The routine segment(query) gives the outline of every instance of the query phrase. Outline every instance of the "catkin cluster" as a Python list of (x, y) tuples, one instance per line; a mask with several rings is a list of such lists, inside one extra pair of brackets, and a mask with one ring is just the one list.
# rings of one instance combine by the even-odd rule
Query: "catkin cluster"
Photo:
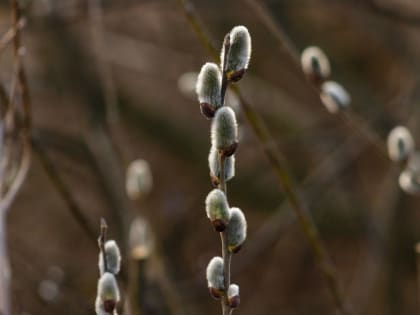
[(351, 102), (351, 98), (350, 95), (342, 85), (335, 81), (328, 80), (331, 73), (330, 63), (325, 53), (318, 47), (314, 46), (309, 46), (301, 53), (301, 65), (304, 73), (308, 79), (320, 92), (320, 97), (323, 104), (330, 113), (337, 113), (342, 110), (348, 108)]
[(202, 113), (207, 119), (211, 119), (211, 146), (208, 159), (211, 181), (215, 187), (208, 195), (205, 201), (205, 207), (207, 215), (215, 230), (220, 233), (223, 248), (222, 257), (213, 257), (208, 265), (206, 273), (209, 291), (214, 298), (222, 299), (223, 314), (230, 314), (231, 310), (239, 305), (239, 286), (230, 282), (230, 261), (231, 255), (239, 251), (246, 238), (247, 230), (247, 223), (243, 212), (238, 208), (229, 206), (226, 191), (226, 182), (233, 178), (235, 174), (235, 154), (238, 144), (238, 126), (235, 113), (225, 100), (225, 96), (228, 84), (239, 81), (244, 75), (248, 67), (251, 54), (251, 39), (247, 28), (243, 26), (236, 26), (226, 35), (221, 52), (220, 65), (213, 63), (207, 63), (202, 67), (197, 79), (196, 90)]
[(416, 194), (420, 193), (420, 152), (415, 150), (415, 142), (409, 130), (403, 126), (395, 126), (388, 135), (387, 143), (388, 153), (390, 159), (395, 162), (400, 163), (403, 169), (399, 177), (399, 184), (401, 189), (405, 192), (411, 194)]
[(116, 277), (120, 270), (121, 260), (120, 250), (117, 244), (114, 240), (108, 240), (103, 244), (104, 254), (101, 249), (99, 256), (98, 263), (100, 274), (97, 286), (97, 294), (95, 304), (95, 310), (97, 315), (117, 315), (116, 307), (120, 299), (120, 294), (117, 282)]

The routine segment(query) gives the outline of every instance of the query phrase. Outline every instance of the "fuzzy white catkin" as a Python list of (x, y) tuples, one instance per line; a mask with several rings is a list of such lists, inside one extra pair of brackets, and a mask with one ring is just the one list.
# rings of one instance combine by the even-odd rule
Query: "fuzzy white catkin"
[(320, 97), (322, 102), (330, 113), (336, 113), (343, 109), (347, 108), (351, 102), (351, 98), (349, 94), (342, 85), (334, 81), (327, 81), (322, 84)]
[(218, 220), (222, 220), (225, 224), (229, 222), (230, 216), (230, 212), (228, 204), (227, 199), (223, 191), (219, 189), (213, 189), (208, 195), (205, 201), (206, 211), (208, 218), (212, 221)]
[(178, 88), (182, 93), (184, 95), (190, 98), (196, 99), (197, 95), (196, 94), (196, 85), (198, 76), (198, 72), (186, 72), (181, 75), (178, 79), (177, 84), (178, 82)]
[(118, 286), (114, 274), (107, 272), (105, 272), (100, 278), (98, 281), (97, 292), (97, 296), (103, 301), (110, 300), (115, 301), (115, 303), (119, 302), (120, 298), (120, 295)]
[(318, 47), (314, 46), (310, 46), (303, 51), (301, 55), (301, 65), (304, 72), (308, 77), (316, 79), (321, 81), (327, 79), (330, 75), (331, 71), (330, 64), (328, 58), (324, 52)]
[(414, 141), (412, 136), (410, 132), (406, 127), (402, 126), (398, 126), (393, 128), (389, 134), (387, 140), (387, 144), (388, 152), (389, 156), (392, 161), (400, 161), (407, 158), (414, 150)]
[(109, 272), (115, 275), (119, 273), (120, 269), (121, 261), (121, 256), (119, 248), (117, 244), (114, 240), (109, 240), (104, 244), (107, 262), (107, 266), (108, 270), (104, 270), (104, 262), (102, 253), (99, 254), (98, 264), (100, 272), (101, 275), (105, 273), (105, 272)]
[(239, 286), (235, 284), (230, 284), (230, 286), (229, 286), (227, 294), (228, 298), (233, 298), (231, 297), (239, 296)]
[(238, 208), (235, 207), (230, 209), (230, 219), (229, 223), (227, 227), (227, 243), (228, 249), (232, 252), (237, 252), (240, 248), (245, 240), (247, 235), (247, 224), (246, 219), (242, 211)]
[(43, 279), (39, 284), (38, 289), (38, 293), (41, 299), (43, 299), (45, 302), (50, 303), (56, 301), (60, 293), (60, 290), (56, 282), (48, 279)]
[(238, 142), (238, 127), (235, 112), (229, 107), (224, 106), (217, 111), (211, 125), (211, 140), (212, 146), (218, 149), (224, 149), (228, 148), (234, 144)]
[(131, 162), (127, 168), (126, 177), (126, 192), (128, 196), (131, 200), (136, 200), (142, 196), (150, 192), (153, 186), (153, 179), (151, 169), (149, 164), (146, 160), (138, 159)]
[(416, 194), (420, 193), (420, 151), (415, 152), (411, 153), (408, 159), (406, 167), (404, 171), (400, 174), (399, 181), (400, 186), (403, 191), (409, 194)]
[(150, 230), (149, 224), (143, 219), (138, 217), (132, 221), (130, 228), (129, 238), (130, 248), (131, 257), (136, 260), (146, 259), (152, 253), (154, 246), (154, 241), (153, 236)]
[(220, 70), (218, 66), (214, 63), (207, 63), (203, 65), (197, 78), (196, 87), (196, 91), (198, 99), (200, 104), (208, 104), (212, 106), (213, 110), (217, 110), (218, 108), (222, 106), (221, 99), (221, 95), (222, 75)]
[(207, 267), (206, 272), (206, 276), (208, 284), (209, 287), (214, 288), (220, 290), (224, 290), (224, 278), (223, 274), (224, 270), (224, 266), (223, 259), (220, 257), (216, 256), (211, 259)]
[[(226, 65), (226, 69), (228, 77), (235, 77), (238, 73), (242, 72), (248, 68), (249, 63), (251, 55), (251, 37), (248, 30), (245, 26), (235, 26), (230, 32), (230, 48), (227, 57)], [(225, 51), (224, 52), (224, 45), (221, 52), (221, 67), (223, 67)]]
[(405, 192), (409, 194), (416, 194), (420, 193), (420, 184), (415, 175), (411, 170), (405, 169), (407, 170), (402, 171), (399, 177), (399, 185), (401, 189)]
[[(220, 172), (219, 161), (219, 157), (218, 150), (213, 146), (212, 146), (209, 153), (208, 160), (210, 172), (212, 176), (219, 178)], [(235, 159), (234, 154), (230, 156), (225, 158), (224, 163), (224, 169), (225, 181), (229, 181), (231, 179), (235, 176)]]

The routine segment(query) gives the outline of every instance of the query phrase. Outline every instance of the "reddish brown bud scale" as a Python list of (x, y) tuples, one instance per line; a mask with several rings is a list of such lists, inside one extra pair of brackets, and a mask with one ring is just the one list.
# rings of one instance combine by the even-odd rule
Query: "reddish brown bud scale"
[(239, 252), (241, 250), (242, 246), (242, 244), (234, 247), (229, 247), (229, 251), (235, 254)]
[(215, 230), (215, 231), (219, 232), (223, 232), (226, 228), (226, 224), (222, 220), (218, 219), (216, 220), (215, 220), (211, 222)]
[(214, 107), (207, 103), (200, 103), (200, 110), (203, 116), (208, 119), (212, 119), (214, 116), (216, 111), (215, 111)]
[(109, 313), (112, 313), (114, 310), (116, 306), (116, 301), (114, 300), (104, 300), (103, 304), (104, 308), (105, 311)]
[(237, 71), (231, 71), (226, 74), (227, 76), (228, 81), (233, 82), (238, 82), (244, 75), (246, 71), (244, 68)]
[(227, 147), (222, 150), (222, 153), (224, 157), (228, 157), (233, 155), (235, 153), (238, 146), (238, 142), (236, 142), (231, 145)]
[(221, 290), (219, 290), (213, 287), (209, 287), (209, 292), (211, 296), (215, 299), (220, 299), (223, 295), (224, 292)]
[(228, 305), (232, 308), (237, 308), (240, 304), (240, 296), (237, 295), (229, 298), (228, 299)]

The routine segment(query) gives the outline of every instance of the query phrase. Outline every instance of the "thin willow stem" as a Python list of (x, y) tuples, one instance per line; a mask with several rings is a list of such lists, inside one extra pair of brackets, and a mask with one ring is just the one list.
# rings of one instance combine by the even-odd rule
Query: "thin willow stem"
[[(6, 240), (7, 234), (5, 222), (8, 209), (15, 198), (26, 177), (30, 166), (31, 154), (30, 134), (31, 130), (31, 115), (29, 91), (25, 72), (22, 64), (21, 53), (20, 27), (21, 16), (20, 9), (17, 0), (11, 0), (12, 10), (13, 36), (14, 55), (17, 72), (17, 81), (20, 92), (22, 96), (23, 118), (22, 135), (22, 155), (18, 169), (11, 185), (4, 196), (0, 196), (0, 218), (1, 222), (0, 233), (0, 246), (1, 250), (0, 267), (0, 314), (7, 315), (11, 314), (10, 291), (10, 275), (9, 262), (7, 252), (7, 242)], [(15, 107), (14, 101), (10, 106)], [(12, 96), (10, 99), (14, 99)]]
[(415, 250), (416, 261), (417, 279), (417, 299), (418, 314), (420, 314), (420, 242), (418, 242), (415, 246), (414, 250)]
[(85, 233), (88, 238), (92, 243), (96, 241), (97, 235), (95, 230), (89, 222), (89, 220), (72, 195), (65, 182), (59, 173), (57, 168), (52, 161), (48, 155), (40, 140), (35, 137), (32, 141), (32, 147), (47, 175), (60, 196), (66, 204), (69, 211), (71, 215), (75, 221)]
[[(243, 96), (238, 86), (232, 86), (232, 90), (238, 97), (241, 103), (245, 117), (253, 130), (274, 170), (280, 186), (282, 190), (295, 212), (301, 228), (309, 243), (311, 249), (318, 263), (325, 278), (336, 305), (341, 314), (350, 314), (342, 292), (336, 271), (323, 242), (320, 237), (318, 230), (305, 203), (301, 197), (300, 193), (294, 186), (287, 170), (285, 159), (278, 150), (274, 140), (263, 120)], [(211, 43), (210, 38), (205, 34), (192, 5), (188, 0), (178, 0), (192, 28), (196, 32), (204, 47), (208, 49), (211, 56), (216, 60), (218, 59), (217, 51)]]
[[(228, 249), (227, 240), (227, 235), (226, 230), (220, 233), (222, 254), (224, 270), (224, 284), (225, 292), (221, 300), (221, 304), (223, 315), (230, 315), (231, 310), (228, 304), (227, 297), (227, 291), (230, 284), (230, 276), (231, 254)], [(227, 188), (224, 174), (225, 172), (225, 158), (223, 153), (219, 150), (218, 154), (219, 170), (220, 168), (219, 177), (219, 188), (224, 192), (227, 198)]]
[[(261, 1), (249, 0), (244, 0), (275, 39), (277, 41), (279, 52), (292, 60), (295, 67), (298, 72), (307, 79), (304, 75), (301, 69), (300, 62), (300, 56), (299, 51), (283, 30), (274, 19), (265, 5)], [(357, 130), (360, 138), (366, 140), (374, 146), (381, 154), (383, 158), (387, 158), (387, 153), (385, 149), (385, 143), (371, 127), (355, 112), (351, 110), (345, 111), (341, 111), (338, 115), (341, 119), (348, 123), (351, 128)], [(313, 94), (314, 99), (319, 99), (320, 89), (308, 80), (306, 80), (307, 87), (307, 91)]]
[(108, 265), (106, 253), (105, 249), (105, 245), (107, 237), (107, 231), (108, 227), (106, 222), (104, 218), (101, 218), (100, 223), (100, 235), (98, 239), (98, 245), (100, 249), (102, 256), (103, 264), (104, 268), (104, 272), (107, 272), (108, 270)]

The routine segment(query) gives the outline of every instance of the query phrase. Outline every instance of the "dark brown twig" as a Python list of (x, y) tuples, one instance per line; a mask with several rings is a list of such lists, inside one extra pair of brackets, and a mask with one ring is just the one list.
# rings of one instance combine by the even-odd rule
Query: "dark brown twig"
[(37, 155), (49, 178), (54, 185), (54, 187), (62, 198), (75, 221), (82, 229), (85, 232), (89, 239), (96, 243), (96, 232), (93, 228), (89, 223), (89, 221), (84, 212), (77, 203), (73, 197), (66, 184), (60, 176), (57, 169), (45, 151), (41, 143), (37, 139), (33, 139), (32, 146)]
[(100, 222), (100, 235), (98, 239), (98, 244), (100, 251), (102, 255), (104, 269), (104, 273), (108, 271), (108, 267), (106, 254), (105, 249), (105, 245), (107, 238), (107, 229), (108, 227), (105, 219), (101, 217)]

